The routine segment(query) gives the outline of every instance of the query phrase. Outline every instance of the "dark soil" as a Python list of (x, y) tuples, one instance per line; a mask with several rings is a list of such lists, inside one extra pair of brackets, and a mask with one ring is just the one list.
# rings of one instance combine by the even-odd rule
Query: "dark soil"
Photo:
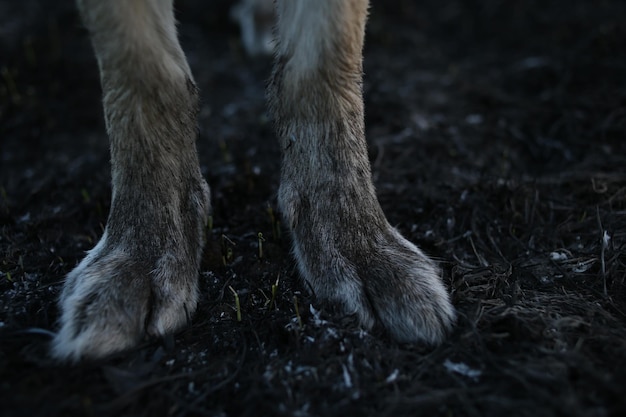
[[(373, 0), (365, 54), (365, 95), (370, 153), (379, 198), (392, 224), (440, 261), (460, 317), (453, 335), (439, 348), (396, 344), (383, 334), (360, 331), (351, 320), (323, 311), (298, 277), (289, 253), (289, 237), (277, 220), (276, 201), (280, 154), (265, 107), (264, 85), (271, 67), (269, 60), (246, 58), (238, 38), (238, 28), (228, 21), (229, 1), (177, 1), (181, 38), (204, 99), (199, 119), (201, 167), (213, 190), (214, 215), (201, 272), (202, 300), (190, 326), (168, 340), (150, 340), (135, 350), (107, 360), (71, 366), (55, 364), (48, 356), (48, 344), (59, 313), (56, 301), (65, 275), (98, 240), (106, 221), (110, 200), (108, 145), (103, 124), (97, 68), (87, 37), (71, 1), (1, 0), (0, 11), (0, 415), (4, 416), (72, 415), (177, 416), (626, 416), (626, 3), (621, 1), (459, 0)], [(241, 321), (237, 321), (233, 291), (239, 296)]]

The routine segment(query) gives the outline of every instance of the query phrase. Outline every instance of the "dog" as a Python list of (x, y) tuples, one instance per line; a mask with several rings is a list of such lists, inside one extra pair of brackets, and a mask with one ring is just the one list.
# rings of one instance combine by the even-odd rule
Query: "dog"
[[(196, 148), (196, 117), (199, 94), (176, 33), (172, 0), (77, 0), (81, 16), (89, 32), (100, 71), (106, 127), (110, 142), (112, 174), (112, 201), (106, 228), (99, 242), (67, 276), (60, 299), (60, 328), (52, 343), (52, 356), (69, 361), (103, 357), (136, 345), (143, 337), (170, 334), (186, 323), (198, 303), (198, 271), (203, 249), (205, 225), (211, 208), (209, 187), (201, 175)], [(436, 264), (388, 223), (375, 194), (365, 140), (362, 88), (362, 52), (369, 0), (280, 0), (276, 1), (275, 63), (267, 94), (282, 154), (281, 179), (277, 203), (292, 234), (293, 251), (301, 277), (310, 285), (319, 300), (341, 306), (345, 314), (353, 314), (365, 330), (379, 323), (396, 341), (435, 344), (442, 342), (456, 315)]]

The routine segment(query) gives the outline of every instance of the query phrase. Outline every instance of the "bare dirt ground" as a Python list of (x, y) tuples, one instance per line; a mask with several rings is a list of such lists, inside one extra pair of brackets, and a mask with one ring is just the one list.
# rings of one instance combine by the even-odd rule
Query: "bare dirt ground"
[[(2, 416), (132, 415), (136, 416), (625, 416), (626, 408), (626, 3), (619, 1), (373, 0), (365, 54), (365, 94), (370, 154), (379, 197), (391, 223), (439, 260), (460, 316), (454, 332), (439, 348), (396, 344), (380, 332), (361, 332), (350, 320), (323, 310), (299, 279), (289, 253), (289, 237), (280, 224), (276, 206), (280, 154), (265, 107), (264, 86), (271, 66), (268, 59), (249, 59), (243, 53), (236, 28), (228, 19), (229, 1), (177, 1), (181, 38), (203, 96), (198, 143), (204, 174), (212, 186), (214, 214), (200, 275), (202, 300), (190, 326), (168, 340), (148, 340), (137, 349), (103, 361), (72, 366), (53, 363), (46, 354), (59, 312), (56, 301), (65, 275), (98, 240), (106, 221), (110, 200), (108, 145), (103, 126), (97, 70), (87, 37), (71, 1), (2, 0), (0, 4), (0, 410)], [(239, 298), (241, 321), (237, 320), (234, 292)]]

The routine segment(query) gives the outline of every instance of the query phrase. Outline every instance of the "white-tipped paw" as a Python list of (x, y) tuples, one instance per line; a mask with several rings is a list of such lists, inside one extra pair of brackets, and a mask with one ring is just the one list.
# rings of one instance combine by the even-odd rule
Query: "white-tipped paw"
[(75, 361), (82, 359), (103, 357), (133, 347), (147, 336), (159, 336), (176, 331), (186, 323), (196, 307), (197, 302), (196, 265), (181, 266), (175, 259), (168, 259), (167, 255), (161, 258), (156, 264), (137, 259), (122, 249), (107, 249), (106, 233), (101, 241), (77, 267), (68, 275), (60, 301), (61, 310), (60, 329), (53, 341), (52, 353), (57, 359)]
[(422, 251), (405, 239), (394, 229), (389, 226), (384, 230), (366, 237), (353, 237), (348, 230), (338, 234), (345, 242), (338, 245), (327, 241), (316, 247), (322, 251), (313, 256), (303, 252), (304, 247), (295, 235), (295, 253), (302, 274), (311, 285), (319, 298), (341, 305), (346, 313), (356, 315), (361, 325), (368, 330), (378, 323), (396, 340), (402, 342), (419, 342), (436, 345), (441, 343), (453, 325), (456, 315), (438, 268)]
[(128, 214), (135, 212), (130, 206), (113, 211), (106, 230), (100, 241), (66, 278), (59, 305), (61, 309), (60, 328), (52, 343), (52, 355), (61, 360), (76, 361), (85, 358), (99, 358), (133, 347), (147, 336), (161, 336), (175, 331), (188, 322), (196, 307), (198, 298), (197, 277), (204, 239), (204, 227), (210, 207), (209, 189), (204, 181), (197, 181), (198, 187), (190, 193), (179, 211), (175, 210), (177, 200), (165, 200), (159, 205), (138, 205), (149, 208), (134, 217)]

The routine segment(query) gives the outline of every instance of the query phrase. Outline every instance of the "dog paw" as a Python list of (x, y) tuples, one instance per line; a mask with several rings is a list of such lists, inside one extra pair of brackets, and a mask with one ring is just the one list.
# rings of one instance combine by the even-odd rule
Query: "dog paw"
[(209, 208), (209, 190), (202, 180), (196, 192), (190, 192), (184, 204), (179, 201), (171, 200), (161, 205), (138, 203), (142, 216), (133, 216), (139, 211), (114, 205), (105, 233), (99, 242), (66, 278), (60, 301), (60, 328), (52, 344), (52, 355), (58, 359), (71, 361), (99, 358), (133, 347), (147, 336), (159, 336), (174, 332), (187, 323), (195, 310), (198, 298), (197, 275), (204, 239), (204, 228)]
[(395, 339), (402, 342), (421, 342), (433, 345), (441, 343), (455, 321), (455, 312), (437, 266), (417, 247), (407, 240), (388, 223), (372, 192), (346, 192), (345, 183), (318, 189), (314, 198), (306, 192), (298, 192), (283, 183), (280, 198), (283, 213), (292, 230), (295, 256), (301, 274), (310, 285), (319, 299), (339, 306), (346, 314), (354, 314), (364, 328), (369, 329), (376, 324), (380, 325)]

